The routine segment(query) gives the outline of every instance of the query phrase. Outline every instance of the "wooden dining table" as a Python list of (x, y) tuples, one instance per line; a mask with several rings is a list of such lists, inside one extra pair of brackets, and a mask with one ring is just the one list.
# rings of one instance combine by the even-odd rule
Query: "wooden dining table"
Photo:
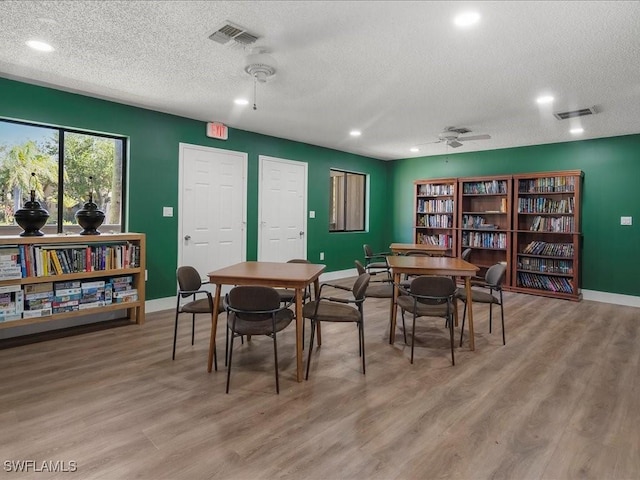
[(430, 255), (437, 256), (443, 256), (452, 249), (439, 245), (421, 244), (399, 243), (392, 243), (388, 246), (392, 253), (397, 254), (405, 254), (411, 251), (418, 251), (423, 252)]
[(480, 268), (459, 258), (448, 257), (412, 256), (395, 255), (385, 257), (392, 271), (394, 286), (393, 295), (391, 303), (389, 344), (394, 344), (397, 314), (397, 301), (399, 293), (398, 287), (401, 280), (401, 275), (438, 275), (464, 278), (467, 301), (470, 350), (475, 350), (471, 286), (471, 279)]
[(212, 317), (208, 363), (208, 372), (211, 372), (216, 338), (218, 315), (218, 309), (221, 299), (221, 291), (222, 285), (254, 285), (293, 289), (296, 293), (295, 311), (296, 327), (296, 377), (298, 382), (302, 382), (303, 374), (302, 356), (303, 348), (303, 340), (302, 329), (304, 320), (302, 314), (304, 289), (314, 282), (314, 292), (319, 292), (319, 277), (327, 266), (319, 264), (246, 261), (208, 273), (209, 282), (216, 285)]

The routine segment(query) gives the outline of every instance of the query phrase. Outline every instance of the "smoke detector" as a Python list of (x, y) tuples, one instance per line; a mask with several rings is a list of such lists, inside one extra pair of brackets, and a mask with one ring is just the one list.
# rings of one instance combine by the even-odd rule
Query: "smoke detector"
[(256, 49), (246, 57), (244, 71), (251, 76), (258, 82), (265, 83), (267, 79), (275, 75), (277, 68), (277, 62), (269, 55), (265, 49)]

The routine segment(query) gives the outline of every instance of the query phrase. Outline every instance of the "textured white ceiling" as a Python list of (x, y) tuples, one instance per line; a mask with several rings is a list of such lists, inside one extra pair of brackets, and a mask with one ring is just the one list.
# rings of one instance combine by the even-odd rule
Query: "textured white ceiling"
[[(434, 141), (445, 126), (468, 127), (475, 134), (490, 134), (493, 139), (467, 142), (455, 153), (576, 140), (568, 131), (577, 122), (586, 130), (580, 139), (640, 133), (640, 1), (493, 2), (333, 1), (262, 2), (170, 1), (0, 1), (0, 75), (206, 121), (220, 121), (232, 127), (384, 159), (444, 154), (447, 147), (442, 143), (423, 145), (419, 153), (409, 153), (409, 147)], [(232, 104), (235, 97), (253, 98), (253, 80), (243, 70), (246, 50), (218, 45), (207, 37), (228, 20), (261, 36), (256, 45), (267, 47), (279, 64), (276, 76), (257, 88), (257, 110)], [(454, 15), (469, 6), (483, 15), (480, 24), (464, 31), (452, 24)], [(576, 120), (556, 121), (551, 112), (596, 106), (601, 113)], [(32, 38), (47, 40), (57, 49), (49, 55), (30, 50), (24, 42)], [(534, 98), (547, 91), (556, 97), (553, 107), (539, 108)], [(360, 138), (349, 137), (350, 129), (363, 130)]]

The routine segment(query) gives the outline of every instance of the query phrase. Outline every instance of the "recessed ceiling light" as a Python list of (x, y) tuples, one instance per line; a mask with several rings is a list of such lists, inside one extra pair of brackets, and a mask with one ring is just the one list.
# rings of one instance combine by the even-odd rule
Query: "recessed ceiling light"
[(464, 12), (454, 17), (454, 24), (459, 27), (467, 27), (475, 24), (479, 22), (480, 18), (480, 14), (477, 12)]
[(36, 40), (30, 40), (25, 43), (29, 46), (29, 47), (35, 50), (45, 52), (50, 52), (54, 51), (54, 48), (49, 44), (48, 43)]
[(239, 98), (234, 100), (234, 103), (238, 105), (248, 105), (249, 101), (245, 99)]
[(356, 137), (361, 136), (361, 131), (357, 130), (352, 130), (350, 133), (351, 136)]
[(550, 95), (543, 95), (539, 97), (536, 100), (537, 103), (542, 105), (543, 104), (548, 104), (553, 102), (554, 101), (554, 97)]
[(584, 129), (581, 127), (578, 127), (570, 129), (570, 133), (574, 135), (576, 135), (580, 134), (584, 132)]
[(413, 147), (409, 149), (411, 150), (409, 151), (416, 153), (414, 152), (419, 152), (419, 148), (415, 147)]

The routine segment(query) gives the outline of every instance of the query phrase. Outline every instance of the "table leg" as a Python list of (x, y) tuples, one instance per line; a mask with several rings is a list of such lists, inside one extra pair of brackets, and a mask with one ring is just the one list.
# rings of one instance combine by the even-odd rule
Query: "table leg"
[(296, 304), (295, 308), (296, 326), (296, 359), (297, 379), (298, 383), (302, 381), (302, 369), (303, 371), (302, 361), (303, 349), (302, 351), (303, 341), (302, 330), (304, 319), (302, 316), (302, 297), (304, 293), (304, 288), (296, 288)]
[(398, 286), (400, 282), (400, 274), (394, 272), (393, 276), (394, 282), (393, 294), (391, 302), (390, 320), (390, 324), (389, 343), (393, 344), (395, 340), (396, 321), (397, 315), (397, 300), (399, 292), (398, 290)]
[(216, 284), (216, 288), (213, 306), (210, 340), (207, 371), (212, 372), (213, 356), (216, 343), (216, 339), (218, 316), (218, 311), (220, 302), (221, 286), (220, 284)]
[(467, 303), (468, 319), (469, 334), (470, 344), (470, 350), (474, 352), (475, 348), (474, 325), (473, 322), (472, 301), (471, 282), (470, 277), (466, 276), (465, 279), (465, 287)]

